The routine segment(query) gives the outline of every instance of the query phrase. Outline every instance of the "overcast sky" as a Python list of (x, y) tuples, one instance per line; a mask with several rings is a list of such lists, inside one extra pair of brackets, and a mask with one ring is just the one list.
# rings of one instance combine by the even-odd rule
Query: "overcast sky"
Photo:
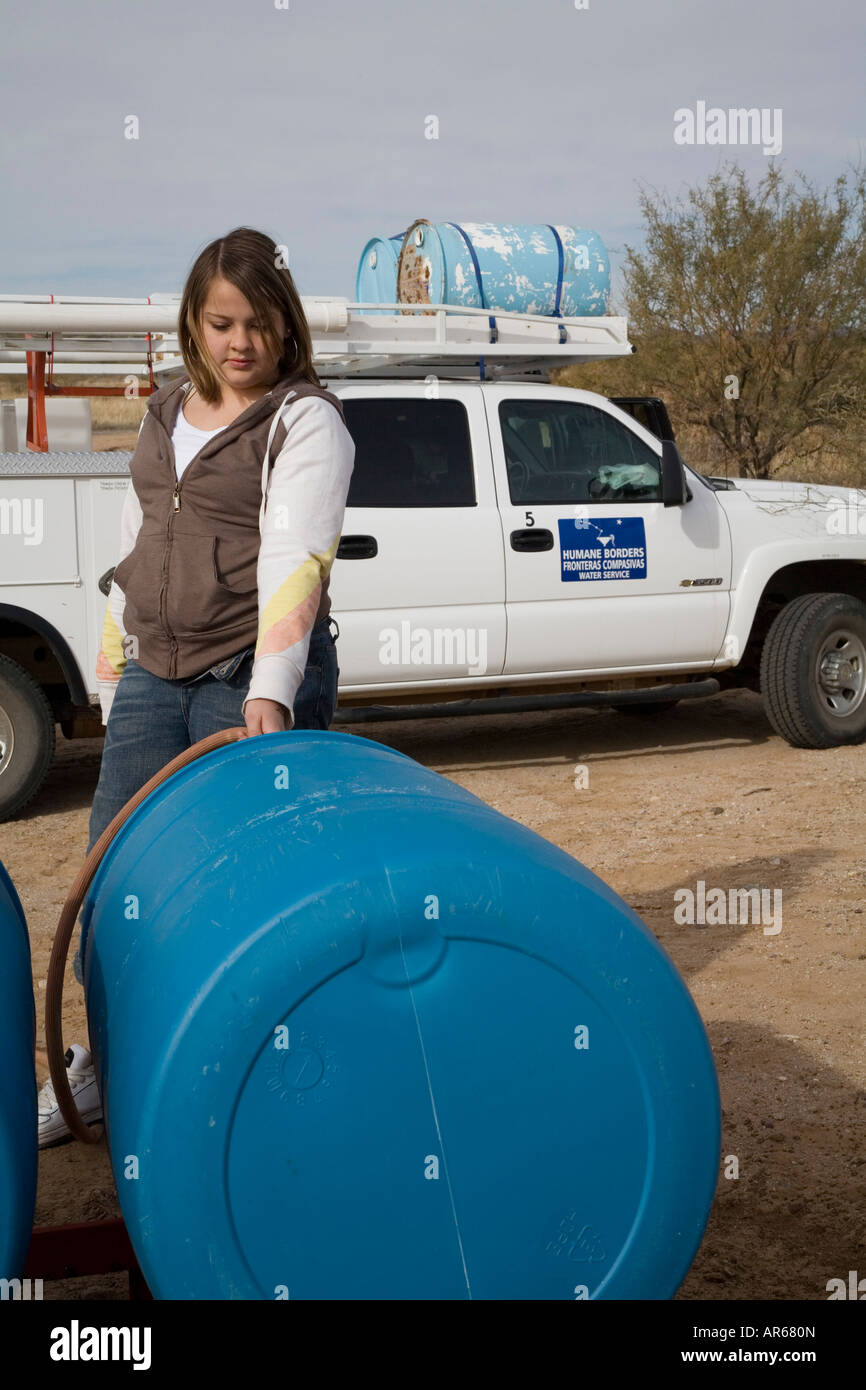
[[(0, 0), (0, 80), (4, 110), (0, 179), (0, 291), (133, 296), (180, 290), (191, 263), (206, 243), (240, 223), (259, 227), (287, 246), (299, 292), (353, 296), (358, 257), (369, 236), (397, 234), (418, 216), (435, 221), (572, 224), (597, 230), (618, 266), (625, 243), (641, 243), (640, 182), (675, 194), (735, 157), (757, 178), (769, 162), (761, 147), (675, 144), (674, 113), (679, 108), (747, 106), (782, 111), (782, 166), (824, 185), (866, 152), (864, 0), (591, 0), (580, 10), (573, 0), (370, 0), (363, 5), (344, 0), (149, 0), (145, 5), (108, 0)], [(439, 139), (424, 138), (429, 116), (438, 119)], [(123, 134), (129, 116), (138, 120), (139, 139)]]

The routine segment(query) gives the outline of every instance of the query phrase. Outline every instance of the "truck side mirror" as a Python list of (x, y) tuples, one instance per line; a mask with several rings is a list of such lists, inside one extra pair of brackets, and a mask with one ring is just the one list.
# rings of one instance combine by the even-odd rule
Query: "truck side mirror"
[(688, 494), (684, 465), (677, 446), (673, 440), (666, 439), (662, 441), (661, 471), (661, 499), (665, 507), (680, 506), (686, 502)]

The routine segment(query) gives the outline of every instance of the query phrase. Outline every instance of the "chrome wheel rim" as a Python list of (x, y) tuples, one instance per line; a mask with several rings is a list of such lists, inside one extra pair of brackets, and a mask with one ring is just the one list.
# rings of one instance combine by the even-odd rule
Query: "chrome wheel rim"
[(819, 650), (816, 665), (816, 680), (822, 705), (837, 718), (848, 718), (862, 705), (866, 690), (866, 648), (861, 638), (849, 629), (837, 629), (825, 638)]

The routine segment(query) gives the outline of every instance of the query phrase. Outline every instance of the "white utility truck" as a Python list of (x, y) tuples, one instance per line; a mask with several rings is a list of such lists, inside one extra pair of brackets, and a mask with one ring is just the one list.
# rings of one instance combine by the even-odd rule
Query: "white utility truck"
[[(330, 591), (339, 628), (340, 708), (449, 704), (452, 711), (503, 708), (503, 700), (558, 696), (562, 701), (658, 711), (682, 698), (734, 686), (761, 690), (772, 728), (795, 747), (824, 748), (866, 739), (866, 522), (866, 496), (832, 488), (704, 477), (683, 463), (658, 400), (621, 399), (549, 384), (552, 368), (631, 352), (623, 318), (560, 319), (441, 306), (373, 305), (305, 299), (320, 380), (341, 398), (356, 447), (355, 469)], [(130, 453), (0, 453), (0, 819), (14, 815), (38, 790), (52, 761), (56, 722), (67, 737), (102, 733), (94, 673), (132, 455)], [(0, 303), (0, 346), (15, 348), (14, 332), (4, 332)], [(62, 334), (58, 305), (50, 333)]]

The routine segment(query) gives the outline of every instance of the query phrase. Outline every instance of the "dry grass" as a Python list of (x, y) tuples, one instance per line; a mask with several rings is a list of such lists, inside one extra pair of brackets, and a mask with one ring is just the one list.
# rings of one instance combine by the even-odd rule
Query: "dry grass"
[[(739, 476), (743, 470), (726, 455), (720, 440), (712, 431), (703, 427), (687, 425), (681, 418), (677, 405), (662, 383), (647, 376), (639, 353), (634, 356), (572, 366), (553, 374), (554, 384), (587, 390), (614, 397), (655, 395), (665, 399), (681, 453), (688, 464), (705, 475)], [(782, 451), (772, 464), (772, 477), (782, 480), (850, 487), (866, 487), (866, 421), (853, 412), (839, 428), (817, 427), (805, 432), (792, 448)]]
[[(847, 431), (837, 432), (815, 428), (805, 433), (796, 447), (783, 451), (773, 464), (772, 477), (785, 481), (795, 481), (846, 487), (866, 487), (866, 439), (861, 430), (854, 426)], [(685, 460), (698, 471), (706, 475), (738, 476), (737, 470), (727, 461), (720, 441), (710, 431), (694, 426), (678, 426), (674, 423), (678, 445)]]
[[(136, 431), (147, 407), (147, 395), (128, 399), (121, 395), (114, 397), (95, 397), (90, 400), (92, 425), (95, 432), (115, 430)], [(123, 378), (116, 376), (65, 375), (56, 379), (58, 385), (84, 385), (117, 386), (123, 384)], [(0, 375), (0, 398), (26, 397), (26, 377), (22, 375)], [(138, 379), (142, 387), (146, 387), (148, 381), (143, 377)]]

